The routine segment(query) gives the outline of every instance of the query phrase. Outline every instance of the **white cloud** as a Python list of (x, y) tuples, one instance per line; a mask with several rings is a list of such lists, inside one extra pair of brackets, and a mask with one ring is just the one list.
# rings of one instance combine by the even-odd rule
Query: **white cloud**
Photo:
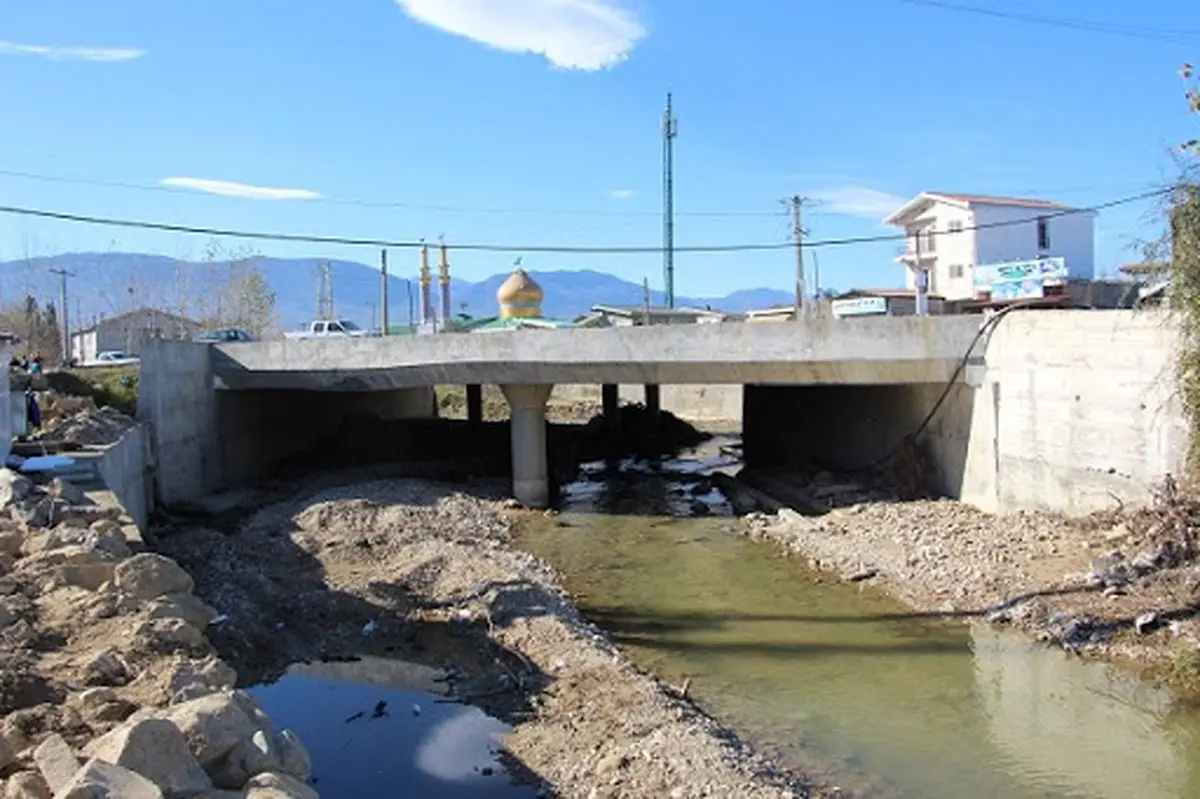
[(637, 15), (621, 6), (622, 0), (395, 0), (406, 15), (419, 22), (505, 52), (539, 54), (559, 68), (593, 71), (612, 67), (626, 59), (635, 45), (646, 36), (646, 30)]
[(0, 40), (0, 54), (15, 55), (28, 55), (61, 61), (69, 60), (99, 62), (121, 62), (139, 59), (145, 55), (145, 50), (133, 48), (71, 47), (56, 47), (41, 45), (22, 44)]
[(266, 187), (228, 181), (185, 177), (164, 178), (161, 183), (166, 186), (181, 188), (227, 197), (261, 200), (303, 200), (318, 199), (321, 195), (317, 192), (305, 189)]
[(831, 213), (870, 218), (876, 220), (886, 216), (908, 202), (908, 198), (861, 186), (843, 186), (825, 189), (811, 193), (812, 197), (821, 202), (824, 207), (820, 209)]
[(634, 190), (625, 188), (618, 189), (614, 189), (609, 192), (609, 197), (615, 200), (626, 200), (632, 198), (634, 195)]

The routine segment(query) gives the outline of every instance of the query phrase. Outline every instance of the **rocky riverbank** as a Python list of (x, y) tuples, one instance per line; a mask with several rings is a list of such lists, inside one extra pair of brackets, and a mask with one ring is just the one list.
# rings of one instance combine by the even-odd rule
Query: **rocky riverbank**
[(258, 510), (242, 518), (201, 526), (191, 523), (162, 531), (160, 551), (177, 559), (196, 579), (196, 592), (225, 618), (210, 634), (222, 657), (237, 666), (243, 682), (271, 681), (297, 662), (371, 655), (439, 667), (448, 677), (446, 698), (474, 704), (514, 726), (502, 745), (515, 773), (546, 796), (645, 799), (668, 797), (792, 797), (825, 795), (759, 757), (690, 703), (684, 689), (667, 685), (632, 665), (598, 629), (584, 620), (558, 586), (551, 570), (533, 557), (509, 547), (509, 513), (522, 513), (503, 499), (504, 485), (482, 482), (454, 486), (412, 479), (350, 483), (328, 475), (290, 487), (287, 495), (259, 501)]
[(151, 799), (158, 797), (316, 797), (305, 783), (311, 771), (307, 751), (290, 731), (276, 729), (249, 695), (233, 689), (237, 673), (214, 653), (203, 631), (220, 618), (215, 610), (193, 594), (193, 580), (175, 561), (143, 550), (135, 529), (119, 507), (91, 505), (75, 485), (58, 478), (44, 487), (6, 469), (0, 469), (0, 573), (0, 770), (5, 799), (108, 797)]
[(740, 529), (751, 537), (773, 541), (786, 551), (849, 580), (878, 585), (919, 611), (940, 616), (1012, 625), (1065, 650), (1126, 662), (1169, 684), (1188, 699), (1200, 699), (1200, 569), (1196, 541), (1200, 525), (1200, 506), (1172, 484), (1165, 487), (1153, 507), (1070, 519), (1045, 512), (992, 516), (951, 500), (901, 500), (886, 487), (824, 473), (769, 479), (772, 496), (786, 495), (808, 510), (804, 515), (739, 482), (722, 486), (742, 510), (758, 507), (744, 516)]

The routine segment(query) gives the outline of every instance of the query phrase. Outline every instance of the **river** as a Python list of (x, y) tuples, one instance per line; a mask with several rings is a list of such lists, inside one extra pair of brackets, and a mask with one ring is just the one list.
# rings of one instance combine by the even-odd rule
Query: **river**
[[(971, 626), (918, 616), (868, 586), (847, 584), (808, 569), (801, 559), (785, 558), (775, 547), (736, 535), (730, 508), (702, 479), (711, 470), (735, 471), (727, 437), (721, 437), (663, 463), (587, 464), (582, 479), (566, 487), (560, 514), (530, 524), (519, 533), (518, 545), (554, 564), (582, 611), (612, 636), (635, 661), (676, 684), (691, 677), (691, 693), (704, 708), (790, 768), (816, 775), (860, 795), (938, 799), (976, 797), (1112, 799), (1200, 797), (1200, 715), (1175, 708), (1170, 695), (1110, 666), (1083, 661), (985, 625)], [(696, 515), (699, 502), (709, 515)]]

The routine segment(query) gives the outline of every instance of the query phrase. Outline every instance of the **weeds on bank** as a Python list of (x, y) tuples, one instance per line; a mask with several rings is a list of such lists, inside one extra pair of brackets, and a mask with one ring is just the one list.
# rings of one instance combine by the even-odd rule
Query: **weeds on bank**
[(129, 416), (135, 416), (139, 373), (137, 367), (132, 367), (94, 368), (78, 370), (64, 370), (47, 373), (46, 377), (49, 387), (57, 393), (69, 396), (90, 397), (97, 407), (109, 406)]
[(1200, 465), (1200, 184), (1184, 181), (1177, 189), (1172, 201), (1169, 218), (1171, 247), (1171, 307), (1178, 317), (1183, 339), (1179, 359), (1179, 387), (1191, 430), (1190, 451), (1192, 466)]

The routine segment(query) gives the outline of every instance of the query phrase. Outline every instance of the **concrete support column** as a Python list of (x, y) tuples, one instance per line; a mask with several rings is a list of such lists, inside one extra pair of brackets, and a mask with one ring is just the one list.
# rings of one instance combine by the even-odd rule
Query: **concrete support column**
[(507, 385), (501, 387), (510, 407), (511, 423), (511, 439), (514, 497), (525, 506), (531, 508), (545, 508), (549, 506), (550, 496), (545, 408), (554, 386), (546, 384), (540, 385)]
[(619, 386), (615, 384), (602, 384), (602, 410), (605, 427), (609, 432), (616, 432), (619, 428), (620, 417), (619, 412)]
[(476, 425), (481, 424), (483, 420), (483, 401), (482, 386), (477, 384), (468, 384), (465, 388), (466, 394), (467, 416), (469, 422)]
[(661, 410), (660, 386), (656, 384), (646, 384), (644, 387), (645, 401), (645, 405), (648, 412), (653, 415), (658, 414)]

